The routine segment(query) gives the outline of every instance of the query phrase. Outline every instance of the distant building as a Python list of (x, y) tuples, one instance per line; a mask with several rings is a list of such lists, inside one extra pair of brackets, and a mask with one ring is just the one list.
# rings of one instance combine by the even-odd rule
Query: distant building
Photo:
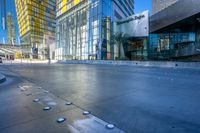
[(134, 0), (68, 0), (70, 1), (64, 0), (57, 0), (57, 17), (56, 40), (56, 59), (60, 60), (73, 59), (81, 60), (92, 59), (112, 59), (111, 55), (113, 51), (111, 45), (112, 23), (114, 21), (123, 19), (134, 14)]
[[(199, 53), (200, 45), (200, 4), (199, 0), (179, 0), (177, 1), (172, 1), (173, 4), (159, 11), (157, 7), (157, 6), (154, 5), (155, 9), (153, 9), (155, 14), (151, 16), (150, 21), (150, 28), (149, 51), (149, 58), (151, 59), (176, 60), (182, 60), (189, 59), (193, 60), (195, 58), (196, 60), (198, 55), (198, 57), (200, 57), (200, 51)], [(159, 0), (161, 4), (165, 4), (167, 0), (162, 2), (162, 0)], [(155, 5), (155, 0), (153, 0), (153, 1)]]
[(56, 14), (56, 0), (15, 0), (16, 9), (17, 13), (18, 23), (20, 35), (21, 44), (27, 44), (31, 45), (32, 49), (31, 52), (34, 58), (48, 58), (50, 49), (49, 51), (50, 46), (48, 45), (54, 45), (55, 40)]
[(159, 12), (173, 4), (177, 2), (178, 1), (180, 0), (152, 0), (152, 7), (153, 5), (152, 10), (152, 14), (155, 14)]
[(15, 44), (19, 44), (19, 39), (18, 26), (16, 16), (15, 4), (14, 0), (0, 0), (0, 43), (4, 44), (8, 44), (11, 43), (11, 42), (9, 38), (8, 33), (11, 35), (10, 32), (12, 30), (8, 31), (7, 23), (12, 21), (12, 26), (15, 31), (12, 31), (12, 34), (16, 36), (13, 36), (14, 42)]
[(11, 13), (8, 13), (7, 18), (6, 25), (7, 23), (7, 32), (8, 44), (16, 44), (16, 37), (15, 28), (14, 21), (13, 17)]
[(119, 58), (118, 56), (119, 54), (116, 54), (120, 52), (120, 57), (120, 58), (124, 59), (123, 58), (131, 60), (147, 60), (148, 56), (148, 45), (149, 27), (149, 11), (143, 11), (143, 12), (136, 14), (133, 15), (119, 21), (114, 22), (114, 31), (117, 35), (119, 33), (123, 33), (127, 37), (125, 42), (124, 43), (121, 47), (123, 47), (121, 50), (121, 51), (115, 47), (115, 60), (117, 56), (118, 59)]
[(1, 31), (0, 36), (2, 37), (0, 41), (0, 43), (6, 44), (7, 42), (7, 32), (6, 28), (7, 30), (6, 26), (7, 28), (6, 23), (6, 16), (7, 18), (6, 11), (6, 0), (1, 0), (0, 3), (0, 14), (1, 12), (0, 17), (0, 21), (1, 25), (0, 29)]

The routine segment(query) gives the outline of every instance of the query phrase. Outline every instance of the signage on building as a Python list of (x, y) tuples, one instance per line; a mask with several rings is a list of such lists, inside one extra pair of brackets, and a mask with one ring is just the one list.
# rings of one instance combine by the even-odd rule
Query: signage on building
[(131, 16), (121, 21), (116, 22), (116, 23), (114, 27), (115, 28), (114, 31), (117, 32), (123, 33), (128, 35), (132, 37), (145, 37), (149, 35), (149, 13), (148, 11), (144, 11), (144, 12), (137, 14)]

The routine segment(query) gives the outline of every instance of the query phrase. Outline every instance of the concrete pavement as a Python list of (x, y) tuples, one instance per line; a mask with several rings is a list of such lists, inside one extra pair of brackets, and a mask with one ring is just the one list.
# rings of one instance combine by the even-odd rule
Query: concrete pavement
[(0, 84), (6, 81), (6, 77), (2, 74), (0, 72)]
[[(38, 118), (36, 121), (32, 122), (37, 115), (42, 118), (45, 114), (39, 114), (43, 106), (36, 105), (40, 107), (37, 108), (31, 104), (33, 99), (38, 97), (40, 93), (36, 86), (42, 87), (42, 89), (46, 90), (55, 98), (55, 102), (62, 106), (62, 100), (71, 101), (78, 109), (71, 115), (76, 117), (70, 118), (71, 113), (66, 112), (65, 115), (71, 122), (70, 124), (73, 128), (78, 123), (74, 121), (80, 120), (82, 115), (81, 113), (83, 110), (87, 110), (91, 111), (93, 116), (102, 121), (112, 123), (116, 126), (119, 131), (124, 131), (128, 133), (132, 133), (136, 132), (143, 133), (195, 133), (200, 132), (200, 106), (198, 102), (200, 99), (200, 70), (198, 69), (169, 68), (149, 67), (139, 67), (103, 65), (67, 64), (60, 64), (46, 65), (42, 64), (38, 65), (20, 65), (0, 66), (0, 69), (5, 69), (4, 74), (9, 71), (13, 73), (7, 75), (11, 77), (16, 77), (17, 80), (21, 80), (19, 85), (15, 83), (6, 90), (10, 92), (0, 93), (0, 97), (4, 101), (1, 105), (5, 107), (0, 116), (3, 116), (8, 113), (8, 108), (18, 112), (18, 117), (21, 108), (30, 109), (23, 112), (25, 119), (12, 117), (9, 119), (4, 119), (1, 123), (5, 120), (7, 124), (11, 123), (9, 127), (4, 126), (4, 128), (0, 132), (4, 130), (4, 132), (17, 130), (25, 132), (30, 130), (33, 128), (38, 128), (38, 132), (44, 131), (48, 126), (57, 127), (51, 120), (55, 121), (56, 117), (50, 116), (44, 118), (41, 123)], [(28, 96), (19, 90), (18, 86), (23, 86), (24, 82), (24, 78), (28, 83), (29, 88), (33, 94)], [(12, 96), (7, 103), (14, 103), (14, 105), (8, 105), (4, 103), (6, 99), (6, 95), (11, 95), (10, 93), (18, 94), (14, 100)], [(83, 122), (77, 121), (85, 125), (84, 128), (89, 127), (93, 127), (94, 123), (86, 124)], [(68, 132), (70, 129), (65, 124), (64, 128)], [(11, 118), (18, 122), (12, 124)], [(96, 129), (105, 129), (103, 125)], [(53, 131), (61, 131), (63, 130), (55, 128)], [(60, 106), (61, 112), (65, 107)], [(92, 133), (95, 131), (91, 130), (87, 132)], [(18, 101), (16, 106), (14, 101)], [(26, 125), (26, 121), (31, 122)], [(2, 92), (6, 89), (0, 89)], [(20, 129), (17, 129), (20, 123)], [(44, 127), (41, 126), (43, 122)], [(31, 113), (28, 113), (31, 109)], [(25, 118), (31, 118), (27, 120)], [(19, 97), (20, 101), (17, 100)]]
[[(0, 132), (3, 133), (45, 133), (43, 132), (50, 133), (104, 133), (124, 133), (124, 131), (116, 127), (109, 129), (106, 125), (111, 124), (95, 116), (91, 113), (87, 115), (83, 115), (85, 109), (81, 108), (74, 103), (69, 104), (69, 101), (58, 96), (52, 93), (44, 88), (21, 77), (17, 74), (13, 73), (10, 71), (7, 73), (5, 68), (1, 69), (0, 66), (0, 70), (7, 75), (9, 83), (0, 85), (0, 106), (3, 108), (0, 108)], [(63, 118), (67, 119), (61, 123), (56, 122), (59, 118)], [(51, 107), (51, 110), (44, 111), (44, 107)], [(36, 102), (35, 99), (39, 99)]]
[[(33, 59), (35, 60), (27, 59), (28, 60), (22, 59), (16, 59), (14, 60), (5, 60), (4, 59), (3, 64), (7, 65), (16, 64), (48, 64), (49, 62), (49, 60), (37, 60)], [(50, 60), (50, 63), (57, 63), (57, 60)]]

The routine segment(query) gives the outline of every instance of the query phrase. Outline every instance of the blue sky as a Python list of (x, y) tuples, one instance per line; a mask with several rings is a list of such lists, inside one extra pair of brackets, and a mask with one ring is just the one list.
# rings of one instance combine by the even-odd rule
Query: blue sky
[(152, 11), (151, 12), (152, 8), (152, 4), (151, 1), (153, 0), (135, 0), (135, 13), (137, 13), (141, 12), (145, 10), (149, 10), (150, 11), (150, 15)]

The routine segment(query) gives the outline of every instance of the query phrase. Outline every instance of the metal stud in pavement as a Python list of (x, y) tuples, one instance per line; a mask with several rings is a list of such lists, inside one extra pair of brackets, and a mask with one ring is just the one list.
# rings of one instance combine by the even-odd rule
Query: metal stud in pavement
[(62, 123), (67, 119), (63, 117), (57, 119), (57, 123)]
[(71, 105), (73, 103), (71, 102), (66, 102), (65, 105)]
[(106, 127), (108, 129), (114, 129), (116, 127), (112, 124), (107, 124)]
[(45, 90), (44, 93), (49, 93), (49, 91)]
[(41, 100), (37, 98), (32, 101), (34, 102), (39, 102)]
[(29, 93), (27, 94), (25, 95), (28, 96), (32, 95), (33, 94)]
[(42, 109), (45, 111), (47, 111), (51, 109), (51, 107), (47, 106)]
[(84, 110), (83, 115), (89, 115), (91, 113), (89, 111), (85, 111)]
[(19, 87), (21, 91), (25, 91), (27, 90), (23, 87), (19, 86)]

